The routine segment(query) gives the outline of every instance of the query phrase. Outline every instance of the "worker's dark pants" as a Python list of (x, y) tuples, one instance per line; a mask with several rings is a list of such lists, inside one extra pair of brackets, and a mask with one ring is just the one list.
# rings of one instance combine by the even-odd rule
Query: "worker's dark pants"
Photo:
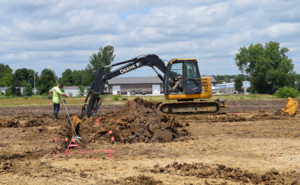
[(58, 113), (60, 109), (60, 104), (53, 103), (53, 113)]

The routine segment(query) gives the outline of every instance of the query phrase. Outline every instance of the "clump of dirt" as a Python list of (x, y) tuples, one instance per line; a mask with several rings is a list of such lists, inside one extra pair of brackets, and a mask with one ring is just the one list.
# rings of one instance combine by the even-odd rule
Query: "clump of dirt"
[(152, 177), (141, 175), (137, 176), (128, 177), (120, 180), (118, 180), (114, 183), (118, 184), (123, 185), (141, 185), (139, 184), (148, 185), (161, 185), (163, 184), (162, 181), (158, 180), (156, 180)]
[(44, 124), (44, 121), (41, 119), (34, 119), (24, 120), (13, 119), (9, 120), (6, 120), (8, 121), (2, 120), (0, 120), (0, 127), (11, 127), (15, 128), (22, 127), (36, 127), (40, 126)]
[(10, 170), (12, 167), (12, 162), (9, 160), (7, 160), (0, 163), (0, 173), (5, 173), (5, 172)]
[(7, 121), (1, 120), (0, 122), (0, 126), (3, 127), (19, 127), (20, 124), (19, 121), (15, 120), (11, 120)]
[(162, 167), (158, 166), (160, 165), (155, 165), (151, 172), (156, 173), (167, 173), (175, 175), (188, 176), (194, 176), (200, 178), (215, 178), (228, 180), (236, 182), (248, 183), (259, 184), (299, 184), (300, 180), (299, 173), (293, 172), (282, 174), (280, 174), (278, 170), (272, 169), (264, 174), (253, 173), (246, 171), (248, 170), (243, 170), (239, 168), (231, 168), (224, 165), (212, 165), (212, 166), (201, 163), (188, 164), (186, 163), (180, 164), (176, 162), (168, 166)]
[(157, 103), (148, 102), (141, 98), (137, 98), (132, 101), (127, 102), (124, 106), (118, 109), (113, 112), (105, 114), (99, 118), (91, 118), (83, 121), (80, 126), (79, 134), (82, 136), (86, 143), (88, 142), (111, 141), (111, 139), (117, 142), (127, 143), (146, 142), (166, 142), (182, 140), (189, 135), (188, 131), (184, 127), (183, 125), (176, 120), (176, 116), (172, 115), (168, 115), (161, 113), (157, 110)]

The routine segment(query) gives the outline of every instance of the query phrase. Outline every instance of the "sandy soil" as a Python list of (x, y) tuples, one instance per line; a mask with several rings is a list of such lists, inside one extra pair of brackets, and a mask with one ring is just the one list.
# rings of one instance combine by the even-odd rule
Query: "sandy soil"
[[(126, 106), (103, 106), (99, 115), (83, 120), (79, 134), (83, 137), (80, 147), (72, 147), (66, 153), (66, 146), (70, 143), (65, 141), (66, 137), (70, 136), (70, 124), (63, 108), (60, 114), (61, 120), (53, 121), (51, 114), (52, 106), (18, 107), (0, 107), (0, 184), (300, 184), (300, 114), (295, 116), (275, 115), (274, 111), (284, 106), (286, 101), (242, 101), (238, 102), (229, 102), (229, 108), (221, 110), (221, 114), (179, 115), (161, 115), (154, 112), (152, 106), (143, 104)], [(71, 114), (79, 114), (81, 106), (67, 106)], [(142, 127), (140, 123), (146, 123), (148, 127)], [(161, 134), (158, 130), (165, 130)], [(158, 127), (157, 123), (164, 126)]]

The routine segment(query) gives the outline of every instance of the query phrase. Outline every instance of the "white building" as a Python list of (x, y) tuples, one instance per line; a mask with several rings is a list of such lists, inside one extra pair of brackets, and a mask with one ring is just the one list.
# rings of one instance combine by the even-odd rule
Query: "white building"
[[(223, 82), (225, 83), (220, 84), (216, 84), (215, 88), (216, 94), (233, 94), (235, 92), (234, 83), (230, 82), (232, 83)], [(250, 82), (248, 81), (243, 81), (243, 85), (242, 88), (244, 93), (247, 93), (247, 90), (250, 86)]]
[[(81, 96), (81, 94), (80, 90), (78, 86), (64, 86), (63, 89), (64, 89), (64, 93), (70, 96)], [(84, 90), (84, 95), (86, 95), (86, 90), (87, 92), (88, 87), (85, 87)]]

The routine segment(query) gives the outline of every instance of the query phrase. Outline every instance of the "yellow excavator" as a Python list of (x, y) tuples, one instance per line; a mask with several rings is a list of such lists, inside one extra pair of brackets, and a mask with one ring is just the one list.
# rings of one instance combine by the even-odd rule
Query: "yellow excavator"
[[(167, 100), (177, 100), (177, 102), (164, 102), (160, 104), (158, 108), (161, 112), (168, 113), (214, 113), (218, 112), (220, 108), (225, 106), (225, 102), (217, 100), (213, 101), (204, 101), (203, 99), (212, 98), (211, 81), (209, 77), (201, 77), (198, 67), (197, 61), (195, 58), (181, 59), (174, 59), (168, 62), (167, 65), (157, 55), (151, 54), (144, 56), (138, 57), (125, 61), (116, 63), (108, 66), (102, 67), (98, 70), (97, 74), (86, 96), (82, 109), (81, 118), (85, 115), (89, 117), (97, 113), (102, 101), (101, 95), (104, 95), (104, 85), (108, 80), (123, 74), (127, 73), (144, 66), (151, 67), (156, 73), (163, 83), (164, 95)], [(110, 68), (121, 65), (123, 66), (108, 73), (104, 73), (104, 68)], [(163, 76), (156, 70), (158, 69), (163, 75)]]

